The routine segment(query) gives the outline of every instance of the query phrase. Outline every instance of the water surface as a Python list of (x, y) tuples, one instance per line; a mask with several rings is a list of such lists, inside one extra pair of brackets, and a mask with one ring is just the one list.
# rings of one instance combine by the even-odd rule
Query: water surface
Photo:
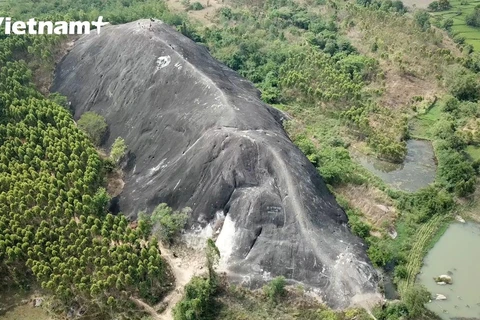
[[(459, 317), (480, 319), (480, 278), (479, 274), (480, 268), (480, 226), (473, 223), (455, 223), (450, 226), (446, 232), (435, 245), (424, 259), (424, 265), (418, 278), (418, 282), (426, 286), (433, 296), (437, 294), (442, 294), (446, 296), (448, 300), (440, 301), (431, 300), (433, 302), (426, 304), (428, 308), (436, 313), (443, 319), (459, 318)], [(450, 274), (453, 280), (453, 284), (449, 285), (437, 285), (433, 279), (435, 277), (444, 274)]]
[(396, 164), (380, 160), (373, 157), (354, 152), (353, 156), (357, 161), (367, 169), (382, 179), (386, 183), (394, 187), (404, 191), (414, 192), (422, 188), (427, 186), (434, 181), (436, 170), (435, 158), (433, 148), (430, 141), (420, 140), (409, 140), (407, 143), (407, 154), (404, 163), (400, 164)]

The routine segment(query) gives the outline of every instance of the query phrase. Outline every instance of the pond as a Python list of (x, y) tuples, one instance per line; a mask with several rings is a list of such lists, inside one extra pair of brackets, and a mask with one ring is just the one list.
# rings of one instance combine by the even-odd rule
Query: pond
[[(425, 258), (423, 267), (417, 279), (419, 283), (425, 285), (434, 297), (438, 294), (444, 295), (446, 300), (438, 301), (433, 298), (431, 302), (426, 305), (429, 309), (438, 314), (442, 319), (463, 318), (473, 318), (480, 319), (480, 278), (478, 273), (480, 262), (480, 252), (478, 245), (480, 242), (480, 226), (473, 223), (456, 223), (451, 225)], [(449, 275), (452, 279), (452, 284), (438, 285), (433, 278), (441, 275)]]
[(353, 153), (353, 157), (363, 166), (371, 172), (379, 177), (386, 183), (394, 187), (404, 191), (414, 192), (422, 188), (427, 186), (434, 181), (436, 170), (435, 157), (433, 148), (431, 142), (423, 140), (409, 140), (407, 143), (407, 154), (404, 163), (400, 164), (396, 164), (384, 161), (356, 152)]

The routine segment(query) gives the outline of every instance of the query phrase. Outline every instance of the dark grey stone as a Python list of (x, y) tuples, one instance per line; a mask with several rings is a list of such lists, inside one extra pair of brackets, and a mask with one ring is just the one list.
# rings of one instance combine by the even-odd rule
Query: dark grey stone
[(93, 33), (78, 40), (74, 48), (58, 65), (52, 90), (66, 95), (73, 104), (76, 120), (86, 111), (94, 111), (104, 116), (109, 124), (110, 134), (106, 145), (110, 146), (117, 136), (124, 137), (130, 151), (125, 168), (125, 187), (120, 197), (120, 211), (133, 218), (141, 210), (149, 211), (164, 201), (177, 210), (187, 206), (193, 209), (188, 225), (198, 228), (225, 219), (217, 244), (223, 253), (222, 262), (232, 280), (256, 287), (275, 276), (284, 275), (291, 283), (300, 282), (317, 291), (332, 307), (344, 307), (356, 302), (378, 298), (376, 273), (367, 258), (363, 242), (349, 232), (346, 216), (311, 163), (289, 139), (282, 127), (282, 113), (260, 101), (258, 91), (251, 83), (211, 57), (207, 50), (161, 22), (154, 22), (150, 31), (148, 20), (103, 28), (100, 35)]

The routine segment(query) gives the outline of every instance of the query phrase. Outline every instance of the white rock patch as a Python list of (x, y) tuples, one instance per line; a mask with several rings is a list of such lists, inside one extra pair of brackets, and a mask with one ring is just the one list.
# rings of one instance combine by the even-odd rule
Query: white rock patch
[(158, 58), (156, 64), (157, 64), (156, 71), (156, 72), (163, 68), (167, 67), (170, 63), (171, 62), (171, 58), (168, 54), (167, 56), (162, 56)]
[(225, 218), (222, 229), (216, 241), (216, 245), (220, 252), (220, 269), (226, 266), (228, 260), (232, 253), (234, 248), (235, 238), (235, 231), (236, 231), (234, 222), (228, 214)]

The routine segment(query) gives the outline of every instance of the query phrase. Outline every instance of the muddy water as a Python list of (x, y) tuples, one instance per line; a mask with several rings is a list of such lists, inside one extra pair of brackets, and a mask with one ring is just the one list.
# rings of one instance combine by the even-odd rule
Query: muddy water
[[(478, 246), (480, 243), (480, 226), (472, 223), (455, 223), (450, 226), (446, 232), (435, 245), (425, 258), (421, 273), (418, 277), (417, 281), (427, 287), (434, 297), (438, 294), (446, 296), (448, 300), (440, 301), (432, 300), (432, 302), (427, 304), (428, 308), (436, 313), (443, 319), (459, 318), (459, 317), (480, 319), (480, 277), (479, 273), (480, 259), (480, 250)], [(433, 279), (435, 277), (444, 274), (451, 275), (453, 282), (451, 285), (437, 285)]]
[(355, 152), (353, 155), (355, 159), (367, 169), (382, 179), (386, 183), (394, 187), (404, 191), (414, 192), (428, 185), (433, 182), (435, 178), (436, 166), (434, 159), (434, 153), (432, 145), (429, 141), (419, 140), (409, 140), (407, 143), (407, 155), (403, 164), (395, 164), (381, 160)]

